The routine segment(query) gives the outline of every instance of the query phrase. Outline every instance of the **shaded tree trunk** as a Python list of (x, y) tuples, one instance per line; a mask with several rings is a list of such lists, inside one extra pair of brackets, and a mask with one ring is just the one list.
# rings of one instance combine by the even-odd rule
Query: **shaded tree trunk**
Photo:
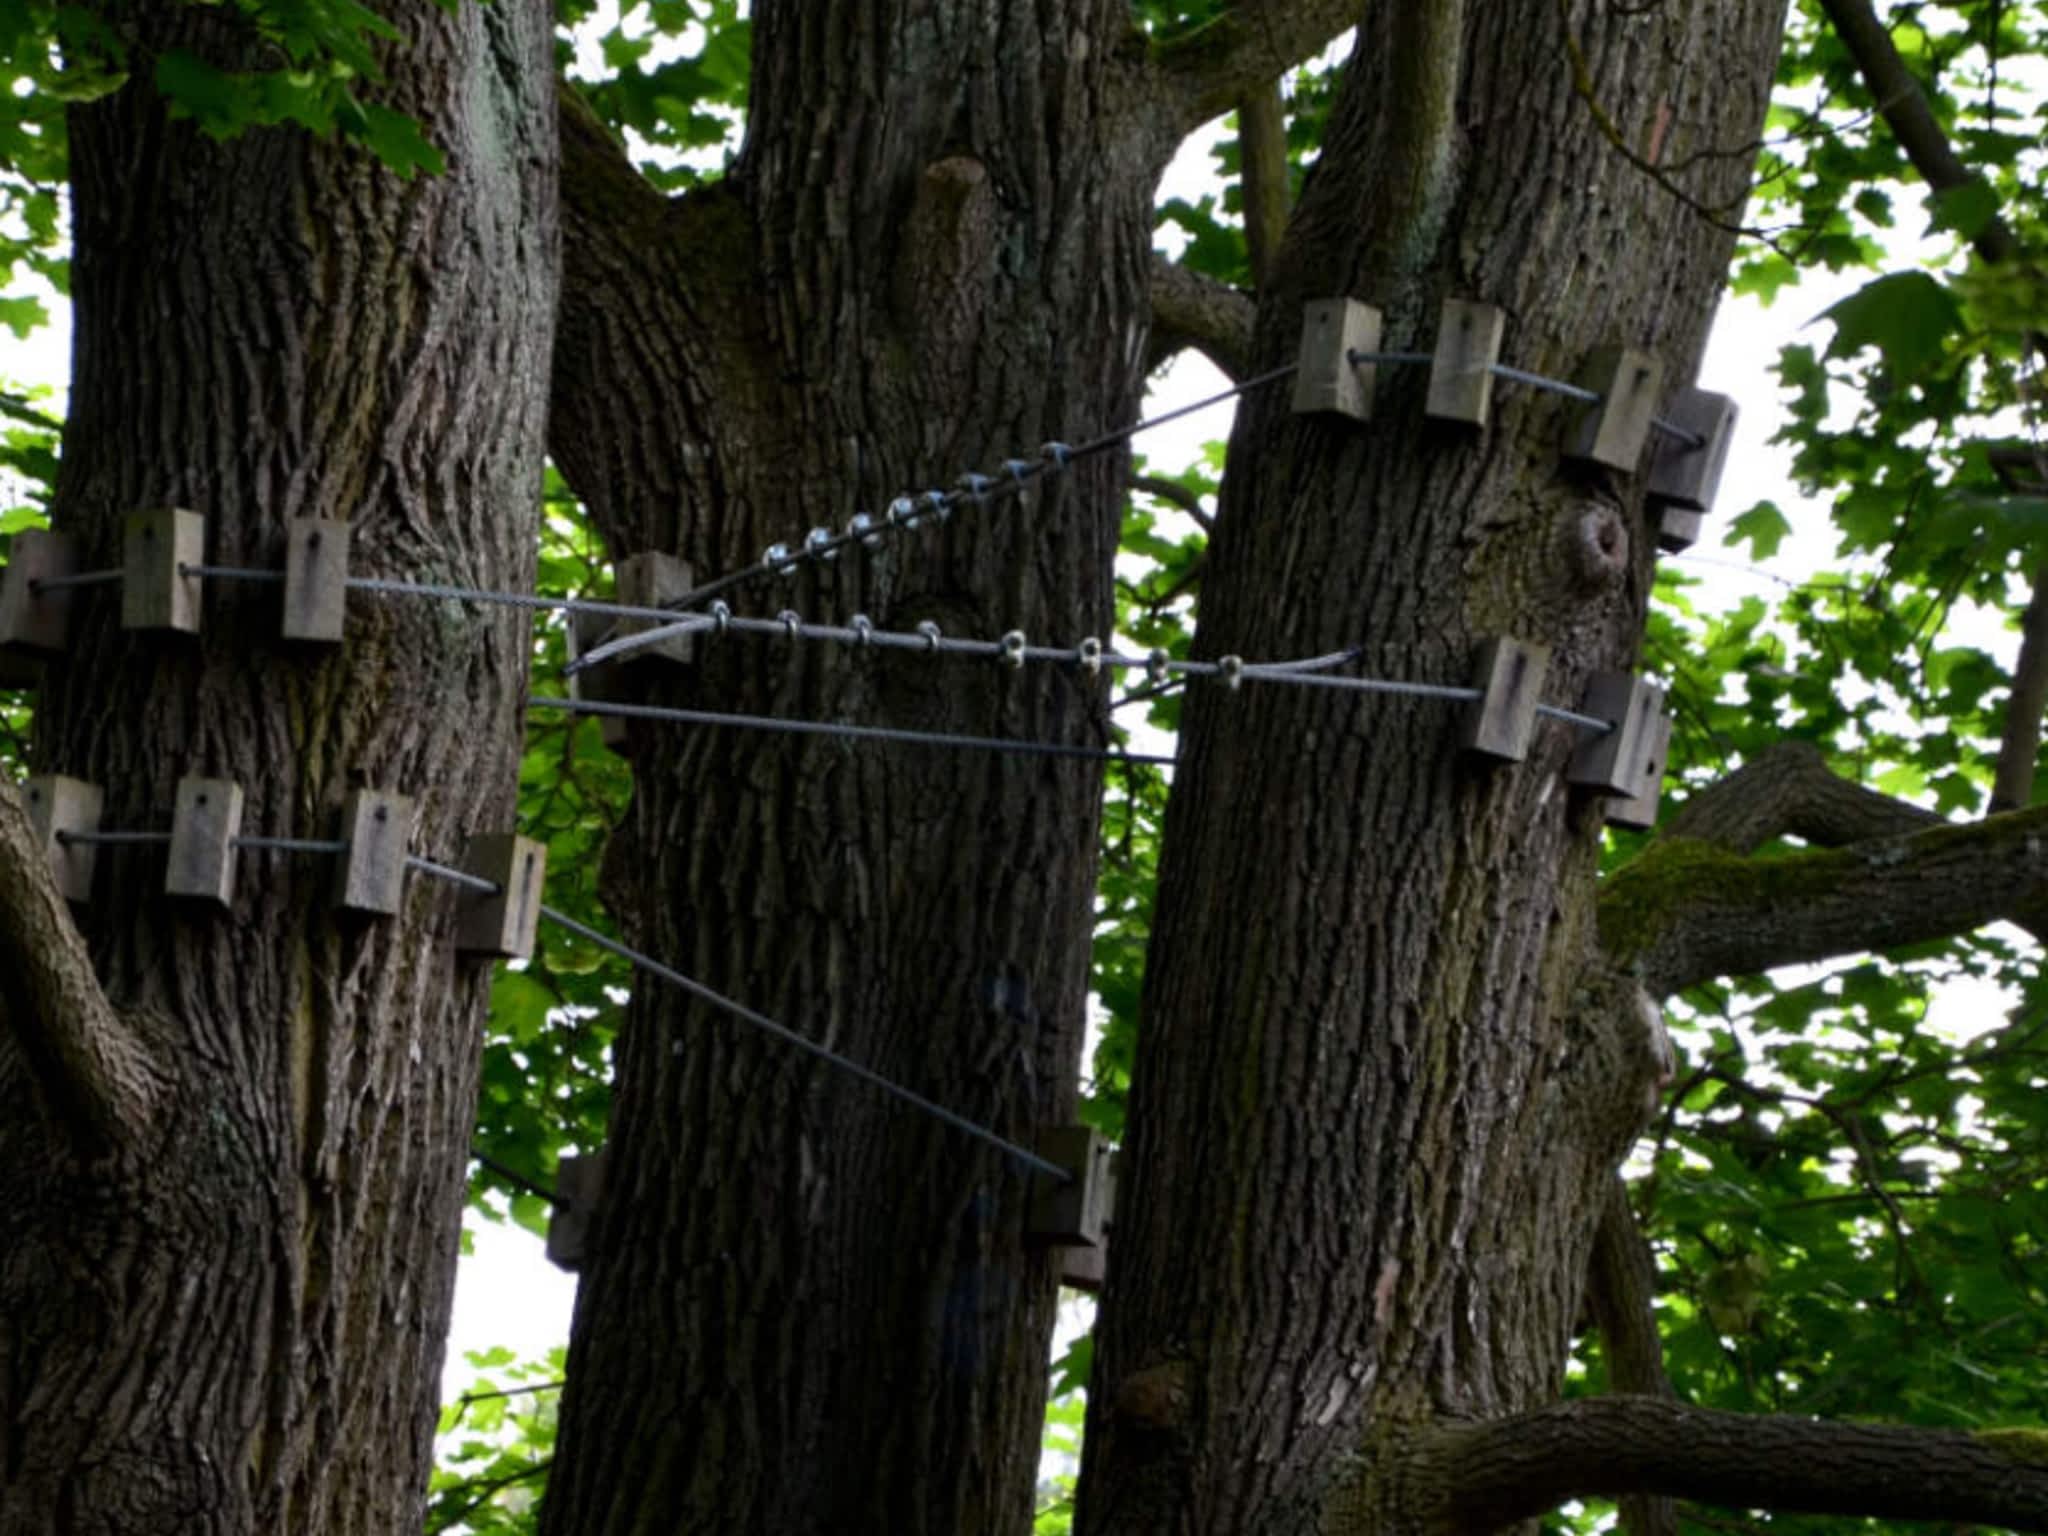
[[(488, 966), (452, 955), (453, 891), (416, 880), (396, 921), (351, 920), (330, 907), (331, 858), (244, 852), (230, 910), (168, 902), (161, 849), (103, 849), (96, 901), (78, 915), (91, 956), (64, 984), (98, 1008), (86, 1019), (45, 1009), (6, 954), (0, 1037), (0, 1532), (378, 1533), (416, 1528), (428, 1469), (465, 1177)], [(388, 106), (416, 115), (449, 156), (448, 174), (400, 182), (362, 151), (278, 129), (218, 142), (167, 116), (149, 80), (155, 55), (178, 46), (226, 69), (269, 67), (233, 19), (201, 7), (119, 7), (139, 84), (73, 114), (76, 340), (70, 419), (53, 519), (95, 568), (118, 563), (123, 514), (170, 504), (204, 512), (214, 562), (278, 567), (288, 517), (348, 519), (357, 573), (530, 587), (557, 262), (549, 7), (530, 0), (449, 9), (422, 1), (384, 8), (408, 39), (389, 53)], [(329, 838), (348, 790), (367, 785), (418, 797), (414, 850), (451, 861), (471, 832), (510, 825), (528, 624), (505, 610), (352, 597), (347, 644), (327, 651), (280, 643), (275, 588), (210, 584), (200, 637), (124, 633), (114, 588), (78, 593), (73, 645), (37, 701), (36, 763), (105, 786), (110, 828), (165, 829), (181, 775), (229, 777), (246, 789), (245, 833)], [(78, 1101), (110, 1089), (39, 1048), (90, 1030), (121, 1037), (143, 1087), (125, 1113), (92, 1117)], [(18, 857), (2, 862), (19, 887), (39, 873)]]
[[(1605, 966), (1593, 918), (1601, 807), (1562, 779), (1574, 733), (1547, 723), (1525, 764), (1490, 769), (1459, 758), (1451, 705), (1251, 686), (1190, 698), (1165, 847), (1116, 1232), (1092, 1389), (1080, 1528), (1092, 1534), (1371, 1531), (1412, 1521), (1395, 1468), (1408, 1432), (1436, 1421), (1492, 1418), (1548, 1402), (1557, 1392), (1606, 1181), (1655, 1091), (1662, 1024), (1634, 980)], [(1737, 214), (1776, 56), (1782, 1), (1635, 11), (1535, 0), (1488, 4), (1370, 5), (1325, 143), (1262, 303), (1256, 364), (1290, 355), (1305, 299), (1347, 292), (1387, 309), (1390, 348), (1427, 347), (1446, 294), (1498, 303), (1508, 313), (1506, 360), (1561, 377), (1602, 344), (1643, 345), (1667, 360), (1669, 388), (1691, 377), (1732, 239), (1664, 186), (1651, 161), (1695, 202)], [(1484, 435), (1422, 420), (1419, 374), (1383, 375), (1371, 425), (1290, 416), (1283, 395), (1250, 400), (1239, 416), (1204, 598), (1198, 655), (1307, 655), (1362, 641), (1372, 674), (1460, 684), (1479, 637), (1504, 633), (1554, 648), (1545, 699), (1573, 705), (1589, 672), (1635, 664), (1654, 555), (1636, 479), (1581, 476), (1560, 464), (1567, 403), (1503, 386)]]

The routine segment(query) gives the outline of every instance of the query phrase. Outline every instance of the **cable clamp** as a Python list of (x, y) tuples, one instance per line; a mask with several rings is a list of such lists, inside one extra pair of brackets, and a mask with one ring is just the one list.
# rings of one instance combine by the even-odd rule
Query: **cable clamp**
[(1021, 669), (1024, 664), (1027, 641), (1022, 630), (1012, 630), (1003, 635), (1000, 642), (1003, 660), (1014, 669)]
[(885, 520), (889, 525), (911, 527), (915, 525), (916, 517), (915, 505), (909, 497), (899, 496), (891, 501), (885, 511)]
[(952, 510), (952, 500), (944, 491), (930, 490), (924, 494), (923, 499), (931, 513), (935, 514), (939, 521), (944, 522), (950, 517)]
[(957, 483), (959, 488), (978, 510), (984, 507), (988, 499), (988, 491), (991, 484), (989, 477), (974, 472), (970, 472), (962, 475)]
[(1227, 655), (1219, 659), (1218, 672), (1228, 689), (1234, 692), (1239, 690), (1243, 681), (1244, 665), (1242, 657), (1237, 655)]
[(1149, 680), (1155, 684), (1162, 684), (1167, 680), (1171, 658), (1164, 648), (1154, 648), (1148, 654), (1146, 662), (1146, 670)]
[(1081, 640), (1077, 649), (1077, 662), (1090, 677), (1100, 676), (1103, 662), (1103, 643), (1099, 638), (1091, 636)]
[(783, 625), (787, 638), (793, 642), (801, 638), (802, 626), (801, 616), (793, 610), (786, 609), (777, 614), (777, 621)]
[(934, 654), (939, 651), (942, 633), (938, 624), (930, 619), (916, 624), (916, 632), (925, 639), (927, 651)]
[(849, 624), (855, 635), (853, 643), (856, 647), (865, 648), (872, 644), (874, 629), (872, 621), (867, 615), (858, 613), (851, 617)]
[(805, 539), (806, 553), (814, 558), (829, 562), (836, 558), (838, 551), (831, 532), (820, 525), (810, 530)]
[(856, 512), (849, 520), (847, 527), (847, 537), (858, 540), (865, 549), (879, 549), (884, 542), (880, 533), (876, 532), (873, 518), (864, 512)]
[(1021, 488), (1038, 469), (1038, 465), (1028, 460), (1013, 458), (1003, 461), (1002, 468), (1013, 484)]
[(1040, 451), (1041, 459), (1050, 470), (1056, 472), (1067, 468), (1072, 458), (1072, 450), (1069, 445), (1058, 441), (1048, 441), (1041, 446)]
[(762, 564), (771, 568), (775, 574), (787, 577), (794, 574), (797, 568), (796, 562), (791, 559), (791, 552), (786, 544), (779, 542), (767, 546), (762, 558)]
[(722, 600), (713, 600), (708, 609), (716, 633), (723, 635), (729, 632), (732, 615), (731, 607)]

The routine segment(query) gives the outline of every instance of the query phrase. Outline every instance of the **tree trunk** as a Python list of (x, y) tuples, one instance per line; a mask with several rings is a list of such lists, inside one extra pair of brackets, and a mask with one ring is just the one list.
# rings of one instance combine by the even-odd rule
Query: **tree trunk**
[[(431, 1454), (489, 966), (453, 955), (454, 891), (415, 877), (397, 920), (352, 919), (330, 906), (331, 857), (244, 851), (228, 910), (167, 900), (161, 848), (103, 849), (96, 900), (79, 914), (112, 1027), (131, 1035), (153, 1088), (151, 1114), (115, 1139), (87, 1136), (36, 1042), (81, 1025), (11, 1007), (0, 1073), (0, 1533), (377, 1533), (417, 1528)], [(280, 128), (218, 142), (167, 116), (150, 79), (156, 54), (182, 47), (225, 69), (272, 67), (229, 13), (189, 6), (120, 7), (138, 83), (72, 117), (77, 351), (55, 526), (78, 538), (87, 567), (118, 565), (123, 514), (168, 505), (205, 513), (211, 562), (277, 568), (288, 517), (349, 520), (356, 573), (530, 588), (557, 266), (551, 8), (531, 0), (450, 9), (420, 0), (383, 9), (405, 33), (376, 99), (419, 118), (449, 158), (448, 174), (400, 181), (361, 150)], [(124, 632), (114, 588), (78, 592), (72, 646), (38, 699), (37, 765), (104, 785), (108, 828), (166, 829), (180, 776), (228, 777), (246, 790), (245, 834), (331, 838), (345, 793), (364, 785), (419, 797), (413, 850), (456, 860), (469, 833), (509, 827), (529, 627), (506, 609), (351, 596), (347, 643), (327, 650), (281, 644), (275, 588), (209, 582), (199, 637)]]
[[(551, 441), (566, 477), (593, 510), (614, 553), (667, 550), (714, 576), (852, 516), (1065, 437), (1077, 443), (1128, 418), (1140, 388), (1151, 186), (1170, 144), (1119, 108), (1121, 3), (781, 3), (757, 5), (750, 137), (725, 182), (672, 204), (652, 193), (573, 102), (566, 111), (565, 302)], [(1055, 1294), (1051, 1262), (1022, 1239), (1028, 1174), (1017, 1162), (669, 990), (639, 988), (620, 1038), (607, 1182), (582, 1274), (560, 1441), (542, 1526), (554, 1535), (625, 1531), (999, 1533), (1029, 1524)], [(636, 726), (636, 799), (612, 861), (609, 903), (634, 940), (703, 981), (1017, 1142), (1072, 1116), (1085, 991), (1100, 771), (1089, 763)], [(1109, 453), (1013, 498), (776, 582), (724, 592), (740, 614), (777, 610), (990, 639), (1019, 628), (1038, 644), (1105, 634), (1124, 464)], [(1106, 687), (1073, 671), (759, 641), (699, 637), (694, 661), (646, 685), (657, 703), (1085, 744), (1104, 741)]]
[[(1593, 917), (1601, 806), (1563, 781), (1575, 732), (1544, 723), (1525, 764), (1486, 768), (1456, 752), (1456, 705), (1252, 685), (1190, 698), (1166, 840), (1112, 1258), (1091, 1396), (1080, 1527), (1091, 1534), (1370, 1531), (1402, 1524), (1401, 1436), (1434, 1420), (1491, 1418), (1547, 1402), (1557, 1391), (1607, 1179), (1655, 1090), (1662, 1024), (1634, 981), (1602, 966)], [(1690, 379), (1732, 242), (1695, 204), (1736, 215), (1772, 77), (1783, 0), (1628, 10), (1544, 1), (1408, 4), (1369, 6), (1330, 131), (1261, 308), (1257, 365), (1291, 354), (1304, 300), (1347, 292), (1388, 310), (1387, 347), (1427, 349), (1443, 296), (1477, 297), (1507, 311), (1506, 361), (1560, 377), (1603, 344), (1645, 346), (1667, 361), (1667, 392)], [(1503, 634), (1553, 647), (1545, 700), (1573, 706), (1590, 671), (1635, 663), (1654, 556), (1636, 478), (1579, 475), (1559, 460), (1569, 403), (1502, 384), (1484, 435), (1421, 419), (1421, 375), (1383, 370), (1371, 424), (1290, 415), (1284, 394), (1255, 398), (1240, 412), (1205, 590), (1199, 655), (1298, 656), (1363, 642), (1368, 673), (1463, 684), (1478, 639)]]

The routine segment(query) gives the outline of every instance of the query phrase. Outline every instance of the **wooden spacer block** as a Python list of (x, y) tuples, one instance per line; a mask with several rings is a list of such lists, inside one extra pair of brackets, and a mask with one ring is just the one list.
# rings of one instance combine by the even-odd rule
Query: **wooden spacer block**
[(100, 829), (104, 798), (101, 787), (66, 776), (31, 777), (23, 789), (31, 828), (43, 851), (62, 894), (71, 902), (84, 903), (90, 901), (95, 870), (97, 847), (86, 844), (66, 844), (59, 833), (92, 833)]
[[(570, 698), (595, 702), (620, 702), (625, 696), (624, 673), (618, 665), (602, 664), (591, 669), (570, 674), (568, 681)], [(609, 615), (584, 611), (569, 612), (566, 639), (568, 656), (572, 662), (611, 638), (617, 632)], [(597, 715), (604, 747), (627, 756), (631, 740), (628, 718), (614, 715)]]
[(500, 889), (494, 893), (466, 892), (455, 938), (456, 952), (507, 958), (529, 958), (533, 948), (545, 875), (545, 847), (539, 842), (514, 834), (484, 834), (470, 838), (462, 867), (466, 872), (494, 882)]
[(0, 645), (39, 655), (59, 654), (67, 648), (73, 591), (69, 589), (39, 593), (31, 589), (34, 582), (77, 574), (76, 543), (67, 535), (36, 528), (16, 533), (10, 547), (9, 562), (0, 576)]
[(1653, 504), (1653, 513), (1656, 519), (1655, 537), (1658, 548), (1664, 552), (1674, 554), (1683, 552), (1697, 542), (1703, 530), (1703, 516), (1701, 512), (1670, 504), (1658, 506)]
[(603, 1188), (606, 1152), (602, 1149), (586, 1156), (565, 1155), (559, 1158), (556, 1185), (557, 1205), (552, 1209), (546, 1243), (546, 1257), (563, 1271), (579, 1271), (587, 1255), (590, 1229)]
[(1295, 414), (1335, 413), (1363, 422), (1369, 419), (1376, 371), (1372, 365), (1354, 365), (1349, 358), (1352, 351), (1371, 352), (1379, 349), (1382, 331), (1381, 311), (1352, 298), (1313, 301), (1306, 305), (1291, 408)]
[(1546, 646), (1500, 637), (1486, 640), (1477, 651), (1471, 684), (1485, 695), (1468, 706), (1462, 726), (1460, 742), (1461, 748), (1501, 762), (1518, 762), (1525, 759), (1534, 728), (1539, 697), (1550, 654)]
[(1697, 512), (1711, 511), (1730, 450), (1740, 410), (1732, 398), (1689, 386), (1679, 392), (1666, 412), (1669, 423), (1706, 440), (1696, 447), (1659, 432), (1647, 489), (1650, 499)]
[(128, 515), (125, 524), (122, 597), (122, 627), (131, 630), (169, 630), (196, 634), (201, 627), (202, 579), (181, 574), (179, 567), (204, 563), (205, 519), (197, 512), (175, 509), (157, 509)]
[(1591, 677), (1578, 712), (1613, 722), (1616, 728), (1585, 740), (1567, 767), (1567, 782), (1626, 799), (1636, 796), (1641, 784), (1641, 768), (1652, 722), (1662, 714), (1665, 691), (1654, 682), (1625, 672), (1598, 672)]
[(1039, 1156), (1065, 1169), (1070, 1177), (1063, 1183), (1041, 1174), (1034, 1176), (1031, 1205), (1026, 1230), (1029, 1241), (1041, 1246), (1101, 1246), (1111, 1212), (1112, 1180), (1110, 1147), (1100, 1134), (1090, 1127), (1075, 1125), (1047, 1128), (1039, 1133), (1036, 1149)]
[(1648, 830), (1655, 827), (1674, 721), (1669, 714), (1659, 713), (1650, 721), (1640, 748), (1639, 775), (1635, 794), (1609, 801), (1606, 816), (1611, 824), (1634, 830)]
[(1109, 1243), (1113, 1234), (1117, 1177), (1120, 1154), (1112, 1153), (1107, 1164), (1107, 1212), (1101, 1241), (1091, 1246), (1074, 1245), (1058, 1249), (1058, 1280), (1061, 1285), (1089, 1294), (1100, 1294), (1105, 1281)]
[(245, 797), (240, 785), (228, 780), (187, 777), (178, 783), (165, 887), (167, 895), (204, 900), (225, 906), (232, 903), (236, 868), (235, 840), (240, 832)]
[(414, 806), (410, 797), (360, 788), (349, 795), (343, 809), (341, 839), (349, 848), (336, 870), (334, 903), (343, 910), (380, 916), (397, 915), (403, 904), (408, 852), (414, 821)]
[[(694, 586), (692, 567), (685, 561), (670, 554), (649, 552), (627, 556), (616, 563), (616, 591), (620, 604), (660, 607), (686, 596)], [(656, 658), (686, 663), (692, 659), (694, 637), (684, 633), (632, 654), (631, 661)], [(620, 619), (615, 632), (621, 635), (642, 633), (660, 626), (658, 621), (647, 619)]]
[(1599, 402), (1585, 406), (1567, 441), (1565, 457), (1604, 466), (1622, 473), (1634, 473), (1639, 464), (1662, 388), (1662, 361), (1647, 352), (1625, 348), (1612, 348), (1593, 353), (1581, 370), (1576, 383), (1601, 395)]
[(1424, 414), (1433, 419), (1456, 421), (1482, 427), (1488, 422), (1494, 377), (1490, 370), (1499, 359), (1505, 328), (1505, 312), (1498, 307), (1451, 298), (1444, 300), (1431, 368)]
[(325, 643), (339, 643), (344, 635), (351, 525), (343, 520), (302, 518), (288, 524), (282, 629), (284, 639)]

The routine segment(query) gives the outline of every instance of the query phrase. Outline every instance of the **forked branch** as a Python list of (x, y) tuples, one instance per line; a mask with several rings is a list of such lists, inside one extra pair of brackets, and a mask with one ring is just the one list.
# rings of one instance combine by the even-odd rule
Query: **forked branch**
[(1268, 84), (1313, 56), (1362, 16), (1362, 0), (1239, 0), (1224, 13), (1188, 35), (1157, 45), (1153, 61), (1177, 138), (1230, 109), (1250, 91)]
[(1252, 298), (1232, 286), (1201, 275), (1155, 252), (1151, 270), (1152, 329), (1147, 369), (1190, 347), (1200, 351), (1235, 382), (1248, 373), (1255, 308)]

